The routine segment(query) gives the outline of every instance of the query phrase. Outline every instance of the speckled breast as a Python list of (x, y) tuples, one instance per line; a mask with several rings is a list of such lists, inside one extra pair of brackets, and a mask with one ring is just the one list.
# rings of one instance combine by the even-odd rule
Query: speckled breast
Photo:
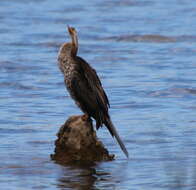
[(64, 81), (67, 89), (72, 97), (73, 99), (74, 97), (74, 95), (70, 88), (71, 88), (71, 83), (73, 79), (75, 71), (75, 66), (76, 66), (72, 61), (64, 59), (63, 61), (61, 60), (59, 60), (59, 65), (60, 69), (62, 72), (64, 76)]
[(71, 84), (73, 79), (76, 74), (76, 64), (74, 64), (74, 61), (72, 61), (64, 59), (63, 61), (61, 60), (59, 60), (59, 67), (62, 72), (64, 76), (64, 81), (67, 89), (71, 96), (75, 101), (76, 104), (81, 110), (82, 108), (80, 104), (77, 100), (75, 96), (73, 91), (71, 89)]
[(63, 73), (66, 86), (70, 86), (69, 82), (70, 83), (71, 82), (75, 68), (75, 64), (74, 64), (68, 60), (64, 59), (66, 60), (59, 60), (59, 67), (62, 72)]

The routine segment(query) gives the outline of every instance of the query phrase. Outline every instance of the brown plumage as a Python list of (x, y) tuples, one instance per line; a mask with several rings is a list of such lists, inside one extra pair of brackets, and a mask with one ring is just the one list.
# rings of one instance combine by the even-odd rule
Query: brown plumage
[(75, 101), (82, 111), (90, 117), (93, 117), (96, 121), (96, 127), (98, 130), (100, 126), (105, 125), (108, 129), (111, 135), (115, 137), (124, 153), (128, 158), (128, 153), (114, 126), (111, 120), (108, 112), (109, 102), (106, 94), (103, 88), (100, 80), (95, 70), (83, 59), (77, 55), (78, 47), (78, 41), (77, 34), (76, 30), (72, 27), (68, 27), (68, 31), (71, 37), (72, 41), (71, 43), (64, 43), (61, 47), (59, 51), (58, 60), (59, 67), (63, 74), (64, 74), (64, 78), (65, 84), (71, 96)]

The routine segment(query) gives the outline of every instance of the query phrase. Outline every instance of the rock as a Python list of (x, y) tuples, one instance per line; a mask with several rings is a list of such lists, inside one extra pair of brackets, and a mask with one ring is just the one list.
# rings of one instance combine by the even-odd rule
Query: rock
[(106, 148), (105, 149), (102, 143), (102, 142), (98, 140), (92, 124), (92, 121), (85, 115), (81, 115), (83, 116), (73, 116), (69, 117), (65, 123), (61, 126), (57, 135), (58, 139), (55, 142), (55, 153), (50, 157), (54, 160), (59, 163), (64, 164), (75, 162), (88, 162), (107, 161), (112, 160), (114, 159), (114, 155), (109, 155), (109, 153)]

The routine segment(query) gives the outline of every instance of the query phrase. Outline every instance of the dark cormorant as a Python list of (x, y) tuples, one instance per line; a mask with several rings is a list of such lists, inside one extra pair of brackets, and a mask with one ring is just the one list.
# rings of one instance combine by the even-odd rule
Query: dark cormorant
[(129, 156), (127, 151), (114, 126), (111, 120), (108, 112), (109, 102), (106, 94), (103, 88), (100, 80), (95, 70), (83, 59), (77, 55), (78, 47), (78, 41), (77, 34), (76, 30), (72, 27), (68, 27), (68, 31), (71, 37), (72, 41), (71, 43), (64, 43), (60, 48), (58, 58), (58, 63), (60, 69), (64, 75), (64, 81), (67, 88), (71, 96), (82, 111), (90, 117), (93, 117), (96, 121), (96, 127), (97, 129), (104, 124), (107, 128), (112, 136), (114, 136), (118, 142), (121, 148), (127, 157)]

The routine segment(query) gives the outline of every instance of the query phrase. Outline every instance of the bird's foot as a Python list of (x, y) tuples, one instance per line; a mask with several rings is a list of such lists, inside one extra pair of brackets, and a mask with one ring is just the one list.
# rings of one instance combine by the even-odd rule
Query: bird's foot
[(90, 118), (88, 114), (84, 114), (82, 117), (83, 122), (84, 121), (88, 121)]

